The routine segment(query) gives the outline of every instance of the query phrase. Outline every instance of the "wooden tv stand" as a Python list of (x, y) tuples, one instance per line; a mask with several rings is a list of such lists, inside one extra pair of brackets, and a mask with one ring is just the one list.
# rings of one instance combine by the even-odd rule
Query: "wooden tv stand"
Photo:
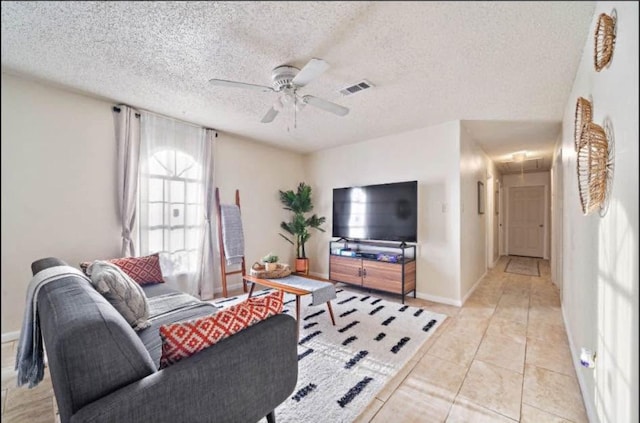
[[(329, 279), (370, 289), (393, 293), (401, 295), (403, 305), (406, 294), (413, 291), (415, 299), (416, 293), (416, 274), (415, 245), (378, 243), (359, 241), (340, 241), (330, 241)], [(378, 254), (386, 256), (379, 259)], [(400, 256), (396, 263), (392, 261)]]

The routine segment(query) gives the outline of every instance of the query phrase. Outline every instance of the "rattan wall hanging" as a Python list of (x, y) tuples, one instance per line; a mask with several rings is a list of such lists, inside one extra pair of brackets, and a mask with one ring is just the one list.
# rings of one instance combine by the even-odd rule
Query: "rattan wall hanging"
[(606, 133), (602, 127), (592, 122), (588, 122), (583, 125), (577, 156), (577, 169), (580, 199), (583, 213), (586, 215), (598, 210), (604, 205), (606, 199), (609, 171), (611, 164), (609, 156), (609, 145)]
[(603, 13), (599, 16), (594, 35), (594, 61), (595, 69), (598, 73), (610, 63), (612, 57), (615, 44), (616, 32), (616, 24), (617, 16), (615, 8), (610, 15)]
[(574, 127), (574, 147), (575, 151), (579, 151), (581, 137), (583, 128), (585, 124), (592, 121), (592, 106), (590, 101), (582, 97), (579, 97), (576, 104)]

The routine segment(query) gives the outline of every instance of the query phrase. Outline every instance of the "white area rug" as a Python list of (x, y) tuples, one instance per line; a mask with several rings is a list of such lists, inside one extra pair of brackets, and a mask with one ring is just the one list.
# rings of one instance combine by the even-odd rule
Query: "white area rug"
[(530, 276), (540, 276), (539, 267), (539, 260), (535, 258), (527, 257), (511, 257), (508, 262), (505, 268), (505, 273), (512, 273)]
[[(380, 390), (418, 350), (444, 320), (446, 316), (421, 309), (338, 288), (336, 300), (331, 301), (337, 325), (332, 326), (326, 305), (310, 307), (310, 296), (301, 298), (301, 329), (298, 350), (299, 375), (297, 385), (292, 395), (276, 409), (276, 421), (280, 423), (331, 422), (351, 422), (357, 417)], [(295, 296), (285, 294), (285, 312), (295, 317)], [(215, 302), (221, 306), (229, 306), (245, 299), (245, 295)], [(261, 290), (253, 295), (264, 295), (271, 290)]]

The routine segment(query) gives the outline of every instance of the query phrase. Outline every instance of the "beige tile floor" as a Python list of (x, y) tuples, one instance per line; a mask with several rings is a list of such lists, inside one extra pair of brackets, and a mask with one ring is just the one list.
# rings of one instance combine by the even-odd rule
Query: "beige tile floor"
[[(490, 270), (462, 308), (444, 305), (408, 297), (407, 303), (448, 315), (448, 319), (420, 350), (374, 399), (356, 421), (361, 422), (536, 422), (588, 422), (572, 362), (560, 307), (559, 291), (550, 281), (548, 261), (540, 261), (541, 278), (503, 272), (507, 260), (503, 256), (494, 269)], [(2, 422), (55, 422), (55, 402), (49, 376), (35, 389), (15, 388), (15, 342), (2, 343)], [(398, 296), (383, 296), (399, 302)]]

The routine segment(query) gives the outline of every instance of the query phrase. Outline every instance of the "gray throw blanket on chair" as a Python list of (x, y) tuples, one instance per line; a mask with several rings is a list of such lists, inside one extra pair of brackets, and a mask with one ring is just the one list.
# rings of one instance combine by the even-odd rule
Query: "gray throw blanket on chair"
[(26, 298), (25, 310), (21, 332), (17, 350), (15, 370), (17, 370), (17, 385), (21, 386), (28, 383), (30, 388), (35, 386), (44, 378), (44, 353), (42, 336), (37, 313), (37, 299), (39, 291), (45, 284), (58, 280), (71, 275), (77, 275), (83, 278), (87, 279), (83, 273), (76, 269), (70, 266), (55, 266), (43, 270), (37, 273), (31, 280), (28, 286)]
[(240, 210), (237, 205), (221, 205), (221, 225), (224, 251), (227, 265), (240, 265), (244, 256), (244, 238)]

